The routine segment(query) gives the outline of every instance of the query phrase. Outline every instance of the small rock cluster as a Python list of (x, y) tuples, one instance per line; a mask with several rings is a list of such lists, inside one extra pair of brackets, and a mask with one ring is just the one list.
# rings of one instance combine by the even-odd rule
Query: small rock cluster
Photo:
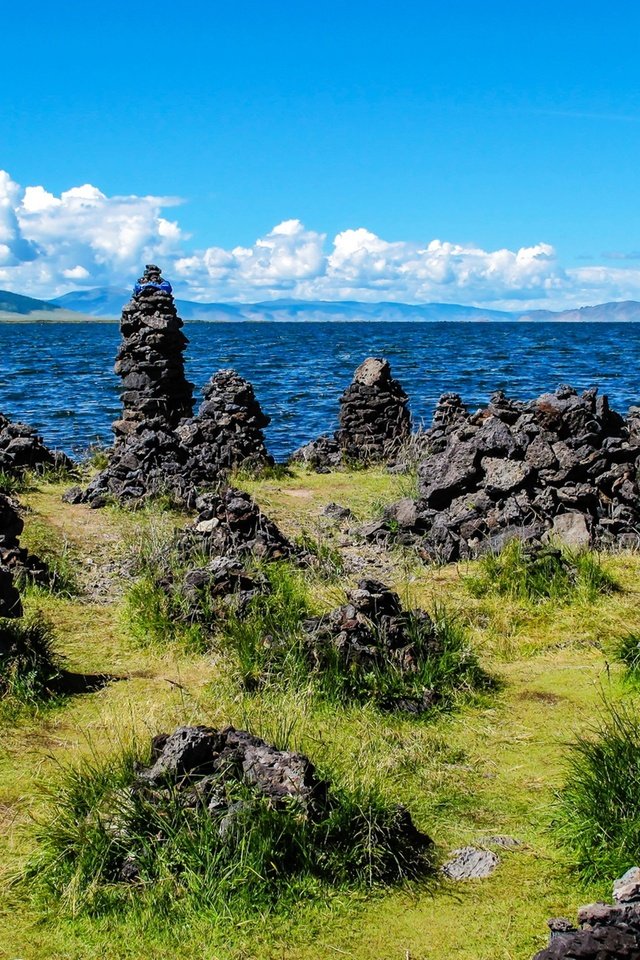
[(216, 472), (227, 471), (238, 465), (257, 468), (274, 463), (273, 458), (267, 453), (263, 431), (271, 419), (263, 413), (251, 384), (231, 369), (224, 369), (215, 374), (202, 389), (204, 399), (196, 417), (182, 422), (176, 430), (179, 440), (191, 453), (189, 469), (195, 469), (201, 474), (214, 467)]
[(578, 926), (564, 918), (555, 918), (548, 923), (551, 932), (549, 946), (535, 955), (535, 960), (634, 960), (640, 957), (640, 868), (634, 867), (614, 883), (613, 896), (616, 904), (595, 903), (581, 908), (578, 913)]
[(340, 399), (339, 428), (332, 437), (324, 435), (296, 451), (290, 459), (294, 462), (301, 462), (320, 472), (325, 472), (340, 465), (344, 461), (363, 464), (392, 459), (411, 432), (411, 419), (408, 407), (408, 398), (401, 385), (391, 374), (390, 366), (387, 360), (372, 357), (365, 360), (355, 371), (353, 380)]
[(211, 555), (245, 558), (250, 555), (266, 561), (295, 558), (301, 553), (284, 535), (275, 522), (268, 518), (246, 492), (228, 486), (222, 493), (202, 495), (196, 500), (197, 518), (187, 531), (183, 542), (188, 547), (196, 547), (198, 551)]
[(150, 495), (168, 494), (177, 502), (192, 508), (199, 487), (216, 484), (229, 469), (249, 461), (252, 465), (273, 463), (266, 451), (262, 429), (269, 421), (263, 414), (250, 384), (230, 370), (222, 371), (211, 379), (204, 389), (204, 399), (197, 416), (193, 416), (192, 384), (185, 377), (183, 353), (187, 344), (169, 285), (155, 265), (147, 265), (144, 275), (137, 284), (131, 301), (123, 308), (121, 324), (123, 338), (114, 369), (122, 379), (123, 415), (113, 424), (115, 443), (107, 468), (94, 478), (84, 492), (75, 487), (66, 498), (71, 502), (87, 502), (94, 507), (104, 506), (111, 497), (121, 502), (134, 502)]
[(179, 597), (179, 603), (175, 613), (176, 618), (191, 623), (209, 623), (213, 615), (224, 615), (230, 608), (242, 616), (250, 600), (269, 589), (268, 580), (255, 570), (249, 569), (247, 563), (252, 557), (267, 561), (294, 559), (299, 562), (308, 562), (307, 555), (288, 540), (273, 521), (266, 517), (247, 493), (228, 487), (224, 492), (199, 496), (194, 503), (198, 514), (195, 520), (180, 536), (177, 542), (178, 565), (167, 565), (157, 576), (156, 583), (167, 595)]
[[(306, 620), (303, 625), (310, 655), (316, 666), (323, 668), (337, 656), (342, 670), (352, 674), (368, 674), (374, 671), (395, 668), (401, 673), (409, 676), (417, 671), (426, 657), (440, 654), (441, 648), (432, 619), (422, 610), (404, 611), (397, 594), (379, 581), (371, 579), (361, 579), (355, 589), (347, 591), (348, 602), (327, 614)], [(379, 706), (416, 713), (429, 709), (439, 701), (438, 690), (424, 689), (419, 694), (397, 697)]]
[[(305, 822), (312, 826), (325, 820), (331, 809), (332, 800), (327, 782), (319, 778), (311, 761), (301, 753), (278, 749), (250, 733), (230, 727), (220, 730), (204, 726), (179, 727), (172, 735), (163, 734), (153, 738), (151, 764), (139, 771), (129, 791), (130, 799), (161, 808), (167, 801), (178, 804), (185, 810), (200, 809), (211, 817), (221, 838), (232, 845), (235, 841), (235, 828), (244, 815), (250, 815), (255, 801), (265, 800), (276, 814), (295, 813), (299, 823)], [(393, 826), (418, 861), (433, 847), (430, 838), (418, 831), (405, 808), (398, 808)], [(124, 883), (138, 880), (140, 869), (134, 853), (126, 855), (124, 851), (117, 879)], [(127, 838), (126, 806), (121, 799), (120, 808), (113, 818), (111, 827), (124, 842)], [(325, 830), (318, 839), (323, 845), (332, 842)], [(109, 813), (105, 810), (105, 819), (109, 828)]]
[(34, 428), (22, 423), (10, 421), (7, 417), (0, 413), (0, 471), (11, 476), (18, 476), (28, 470), (42, 471), (46, 469), (63, 469), (70, 470), (73, 466), (72, 462), (64, 453), (52, 451), (45, 446), (43, 441)]
[(640, 447), (630, 436), (629, 428), (621, 416), (609, 409), (607, 399), (594, 388), (580, 394), (565, 385), (528, 403), (513, 401), (500, 392), (493, 396), (488, 407), (463, 419), (463, 410), (457, 402), (447, 404), (453, 414), (447, 425), (442, 415), (434, 429), (435, 450), (419, 464), (419, 499), (414, 503), (403, 501), (389, 508), (385, 520), (364, 530), (365, 537), (378, 540), (393, 533), (402, 543), (417, 543), (425, 558), (448, 562), (489, 550), (499, 550), (510, 538), (538, 539), (551, 534), (575, 548), (596, 544), (636, 545), (640, 523), (637, 475)]

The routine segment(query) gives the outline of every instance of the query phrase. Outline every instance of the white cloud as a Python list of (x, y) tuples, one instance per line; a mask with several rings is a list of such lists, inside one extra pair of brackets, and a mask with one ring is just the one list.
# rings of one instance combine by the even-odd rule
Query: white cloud
[[(475, 245), (432, 239), (421, 243), (385, 240), (364, 227), (342, 230), (329, 243), (325, 234), (307, 228), (297, 219), (284, 220), (248, 247), (191, 249), (178, 223), (163, 216), (165, 209), (179, 202), (176, 198), (149, 196), (108, 196), (91, 183), (73, 187), (56, 196), (41, 185), (22, 187), (0, 170), (0, 287), (47, 298), (78, 286), (129, 285), (147, 261), (159, 261), (182, 295), (201, 300), (264, 301), (283, 296), (305, 299), (423, 302), (440, 300), (504, 308), (561, 308), (613, 299), (640, 299), (640, 269), (614, 264), (563, 268), (552, 245), (542, 242), (516, 250), (504, 249), (488, 251)], [(608, 254), (619, 261), (636, 255)]]

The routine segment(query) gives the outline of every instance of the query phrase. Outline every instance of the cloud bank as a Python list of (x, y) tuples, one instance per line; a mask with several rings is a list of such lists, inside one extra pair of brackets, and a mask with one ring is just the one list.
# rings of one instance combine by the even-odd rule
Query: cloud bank
[(307, 228), (297, 219), (284, 220), (249, 247), (192, 249), (178, 222), (162, 214), (180, 202), (177, 198), (152, 196), (108, 196), (90, 184), (74, 187), (57, 196), (40, 186), (21, 186), (0, 170), (0, 287), (48, 299), (74, 288), (130, 284), (146, 261), (159, 261), (181, 296), (204, 301), (257, 301), (287, 297), (301, 299), (419, 302), (442, 301), (508, 309), (557, 309), (611, 300), (640, 299), (640, 267), (613, 265), (609, 261), (635, 261), (637, 254), (602, 254), (606, 264), (563, 268), (552, 245), (543, 241), (517, 250), (504, 249), (488, 251), (474, 245), (431, 239), (423, 243), (385, 240), (363, 227), (344, 230), (330, 240), (325, 234)]

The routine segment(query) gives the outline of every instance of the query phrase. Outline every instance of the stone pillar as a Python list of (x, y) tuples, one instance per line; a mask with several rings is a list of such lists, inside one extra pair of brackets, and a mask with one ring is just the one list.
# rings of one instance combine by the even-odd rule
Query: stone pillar
[(193, 410), (193, 386), (185, 377), (183, 353), (188, 342), (181, 330), (183, 323), (177, 313), (170, 284), (162, 278), (159, 268), (150, 263), (136, 285), (132, 298), (122, 311), (121, 330), (123, 339), (117, 355), (115, 371), (122, 379), (122, 418), (113, 424), (116, 446), (128, 438), (145, 430), (169, 432), (174, 429), (183, 418), (192, 416)]
[(386, 359), (368, 358), (357, 368), (352, 382), (340, 399), (339, 428), (335, 435), (343, 455), (347, 460), (361, 463), (380, 461), (392, 456), (411, 432), (411, 417), (407, 408), (408, 398), (399, 382), (392, 377), (389, 363)]

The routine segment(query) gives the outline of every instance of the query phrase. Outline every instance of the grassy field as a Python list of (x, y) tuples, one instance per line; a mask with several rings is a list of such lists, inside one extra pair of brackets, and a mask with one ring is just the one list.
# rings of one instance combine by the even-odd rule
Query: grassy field
[[(60, 503), (61, 486), (43, 483), (20, 497), (29, 510), (23, 542), (60, 557), (60, 592), (27, 591), (26, 608), (43, 612), (54, 625), (57, 646), (69, 671), (93, 679), (94, 689), (39, 708), (4, 707), (0, 713), (0, 839), (3, 887), (0, 910), (0, 959), (165, 960), (318, 960), (330, 957), (366, 960), (528, 960), (546, 941), (546, 918), (560, 914), (572, 916), (580, 904), (609, 894), (610, 885), (582, 887), (551, 831), (555, 792), (563, 780), (567, 743), (591, 725), (606, 703), (629, 694), (610, 652), (621, 636), (640, 631), (638, 596), (640, 557), (626, 553), (601, 560), (620, 588), (594, 600), (578, 594), (571, 602), (532, 603), (470, 590), (467, 580), (477, 564), (427, 569), (405, 553), (386, 553), (378, 548), (357, 552), (318, 515), (330, 500), (350, 507), (359, 520), (377, 515), (385, 503), (409, 493), (404, 480), (371, 470), (321, 475), (297, 471), (280, 478), (239, 481), (290, 536), (308, 535), (345, 555), (346, 569), (320, 592), (319, 602), (326, 607), (341, 601), (341, 589), (359, 578), (356, 568), (393, 584), (405, 600), (430, 610), (443, 605), (466, 624), (484, 668), (500, 681), (497, 689), (458, 710), (429, 720), (381, 713), (371, 707), (336, 707), (321, 703), (308, 691), (248, 694), (239, 687), (220, 654), (191, 652), (177, 643), (142, 645), (132, 637), (123, 602), (129, 583), (122, 560), (161, 527), (185, 521), (152, 509), (134, 514), (115, 509), (96, 511)], [(322, 902), (312, 898), (266, 917), (221, 921), (204, 911), (155, 917), (144, 911), (94, 917), (35, 902), (15, 879), (34, 848), (34, 825), (46, 815), (49, 790), (65, 766), (85, 753), (99, 756), (183, 723), (247, 726), (267, 739), (284, 737), (344, 783), (375, 783), (388, 799), (406, 804), (417, 825), (433, 837), (443, 860), (457, 846), (490, 844), (491, 836), (507, 834), (522, 842), (516, 850), (500, 851), (501, 863), (490, 879), (456, 884), (440, 881), (363, 894), (338, 893)]]

